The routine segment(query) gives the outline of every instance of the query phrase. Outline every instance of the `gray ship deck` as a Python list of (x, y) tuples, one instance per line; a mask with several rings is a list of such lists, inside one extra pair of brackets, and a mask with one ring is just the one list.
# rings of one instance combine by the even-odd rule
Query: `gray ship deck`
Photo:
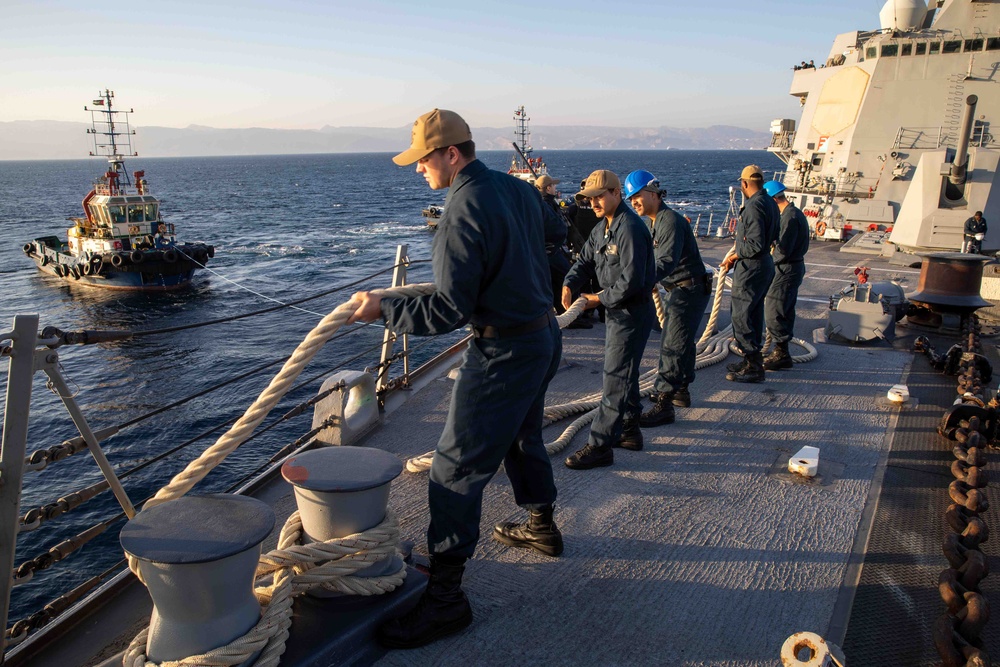
[[(819, 359), (780, 373), (770, 373), (764, 385), (739, 385), (725, 381), (725, 363), (698, 371), (691, 409), (679, 409), (677, 423), (647, 430), (644, 452), (616, 451), (614, 467), (576, 472), (562, 466), (562, 458), (585, 442), (586, 430), (553, 462), (559, 494), (557, 519), (566, 539), (566, 552), (559, 560), (504, 547), (488, 538), (494, 522), (521, 518), (502, 471), (486, 491), (480, 547), (468, 568), (466, 584), (477, 622), (464, 633), (415, 651), (391, 652), (375, 663), (381, 666), (422, 664), (673, 665), (776, 665), (783, 640), (797, 631), (812, 631), (843, 644), (871, 521), (889, 453), (907, 411), (875, 405), (889, 386), (907, 378), (914, 355), (905, 350), (911, 337), (904, 330), (896, 350), (885, 344), (859, 347), (819, 345)], [(814, 243), (799, 303), (797, 334), (806, 339), (824, 323), (829, 294), (852, 281), (855, 261), (873, 267), (872, 279), (898, 278), (908, 292), (915, 287), (919, 270), (891, 267), (882, 259), (836, 254), (839, 244)], [(446, 413), (451, 381), (441, 379), (395, 415), (370, 444), (409, 456), (433, 444)], [(551, 384), (549, 403), (563, 402), (600, 386), (603, 327), (565, 332), (565, 365)], [(919, 555), (907, 555), (908, 544), (880, 547), (879, 562), (908, 563), (915, 558), (925, 565), (923, 580), (910, 582), (923, 590), (930, 622), (944, 610), (936, 595), (937, 573), (947, 565), (939, 550), (941, 512), (931, 517)], [(395, 484), (391, 503), (401, 515), (407, 536), (422, 546), (426, 517), (425, 477), (409, 475)], [(785, 471), (786, 460), (805, 444), (821, 449), (820, 478), (813, 482), (800, 481)], [(907, 605), (867, 579), (861, 595), (867, 615), (892, 619), (892, 608)], [(922, 642), (898, 635), (893, 641), (920, 646), (895, 665), (935, 664), (936, 658), (925, 626)], [(947, 465), (942, 461), (927, 495), (946, 505)], [(727, 244), (702, 240), (707, 261), (720, 260)], [(853, 665), (892, 664), (877, 653), (853, 656)], [(934, 443), (933, 422), (920, 424), (919, 438)], [(547, 441), (557, 436), (569, 420), (546, 429)], [(652, 365), (656, 347), (648, 346), (644, 368)], [(928, 408), (936, 421), (944, 407)], [(954, 391), (952, 377), (938, 383)]]
[[(370, 642), (372, 615), (361, 625), (312, 601), (297, 601), (287, 664), (460, 665), (599, 665), (776, 666), (783, 641), (794, 632), (813, 631), (846, 648), (849, 665), (936, 665), (928, 628), (944, 607), (936, 597), (937, 575), (947, 564), (940, 552), (941, 510), (947, 503), (947, 447), (931, 453), (937, 438), (932, 429), (954, 387), (953, 379), (936, 375), (907, 350), (913, 335), (904, 330), (895, 348), (885, 344), (854, 347), (820, 344), (818, 360), (769, 376), (763, 385), (740, 385), (725, 381), (725, 363), (702, 369), (692, 387), (693, 407), (679, 410), (677, 423), (644, 430), (646, 445), (642, 452), (617, 450), (613, 467), (587, 471), (565, 469), (561, 460), (585, 442), (586, 428), (553, 462), (558, 489), (557, 520), (565, 536), (566, 552), (558, 560), (499, 545), (488, 538), (495, 522), (521, 518), (502, 470), (485, 491), (481, 543), (464, 579), (476, 622), (464, 632), (415, 651), (383, 651)], [(917, 269), (890, 267), (883, 259), (838, 253), (839, 244), (813, 243), (799, 300), (797, 334), (807, 340), (824, 324), (829, 295), (851, 281), (857, 261), (872, 267), (873, 280), (896, 277), (912, 292), (919, 273)], [(452, 382), (440, 376), (415, 393), (362, 442), (407, 458), (433, 448), (445, 420)], [(593, 329), (564, 331), (564, 364), (551, 385), (548, 403), (562, 403), (600, 388), (604, 329), (598, 324)], [(403, 534), (422, 552), (427, 521), (426, 474), (405, 474), (394, 483), (390, 503), (401, 519)], [(143, 590), (130, 588), (131, 614), (113, 618), (121, 638), (88, 665), (111, 657), (149, 616)], [(804, 444), (821, 448), (820, 476), (812, 482), (796, 478), (784, 470), (789, 458)], [(880, 406), (876, 400), (899, 381), (909, 381), (920, 402), (914, 410)], [(274, 479), (255, 492), (276, 505), (280, 520), (293, 508), (288, 486)], [(401, 606), (414, 600), (420, 581), (415, 576), (401, 592), (359, 604)], [(729, 244), (702, 239), (703, 258), (718, 263)], [(983, 585), (996, 608), (1000, 608), (995, 577)], [(653, 366), (656, 336), (647, 348), (643, 369)], [(570, 419), (546, 429), (546, 440), (553, 440)], [(85, 619), (87, 633), (110, 636)], [(97, 612), (94, 623), (108, 623), (109, 613)], [(322, 648), (340, 634), (343, 646)], [(995, 529), (997, 509), (986, 519)], [(36, 664), (69, 664), (54, 658)]]

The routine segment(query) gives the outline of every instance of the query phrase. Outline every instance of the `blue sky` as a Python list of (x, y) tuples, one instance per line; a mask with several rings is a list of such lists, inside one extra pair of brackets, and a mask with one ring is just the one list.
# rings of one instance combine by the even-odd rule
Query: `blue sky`
[(765, 131), (772, 117), (798, 117), (798, 104), (788, 94), (792, 65), (803, 60), (825, 61), (836, 33), (877, 28), (881, 0), (779, 0), (756, 4), (732, 0), (636, 3), (576, 1), (352, 1), (131, 2), (98, 4), (91, 1), (4, 0), (0, 24), (0, 121), (41, 119), (87, 121), (82, 106), (106, 86), (116, 91), (118, 103), (135, 108), (137, 126), (269, 127), (307, 129), (325, 126), (403, 126), (434, 106), (456, 110), (474, 126), (507, 126), (515, 106), (524, 104), (536, 125), (674, 126), (691, 128), (723, 123)]

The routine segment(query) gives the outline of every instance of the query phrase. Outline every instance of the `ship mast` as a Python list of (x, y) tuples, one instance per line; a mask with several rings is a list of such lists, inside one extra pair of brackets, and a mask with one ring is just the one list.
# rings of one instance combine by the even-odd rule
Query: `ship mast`
[(526, 114), (524, 106), (522, 105), (515, 109), (514, 116), (515, 126), (514, 135), (516, 145), (520, 148), (521, 154), (515, 156), (515, 161), (519, 170), (529, 171), (529, 165), (520, 157), (523, 156), (525, 160), (529, 159), (532, 149), (529, 143), (530, 132), (528, 128), (529, 119)]
[(89, 152), (90, 156), (99, 156), (106, 157), (110, 166), (106, 175), (111, 196), (120, 194), (121, 184), (131, 185), (128, 174), (124, 167), (125, 156), (133, 157), (138, 155), (132, 150), (131, 137), (136, 132), (130, 128), (128, 116), (133, 110), (126, 111), (114, 110), (113, 105), (114, 92), (106, 88), (92, 103), (94, 108), (84, 107), (85, 111), (90, 111), (92, 116), (92, 126), (86, 132), (94, 136), (94, 151)]

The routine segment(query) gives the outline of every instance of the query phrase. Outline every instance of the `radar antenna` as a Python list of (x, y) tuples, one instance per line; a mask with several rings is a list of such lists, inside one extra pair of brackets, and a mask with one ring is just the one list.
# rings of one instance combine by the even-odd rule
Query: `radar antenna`
[(124, 167), (125, 156), (134, 157), (138, 154), (133, 152), (131, 138), (136, 132), (130, 128), (128, 117), (134, 110), (122, 111), (113, 108), (114, 91), (106, 89), (92, 101), (92, 107), (84, 106), (85, 111), (90, 111), (92, 116), (92, 125), (86, 132), (94, 136), (94, 151), (90, 151), (90, 156), (106, 157), (110, 166), (108, 174), (117, 174), (109, 181), (131, 185), (128, 174)]

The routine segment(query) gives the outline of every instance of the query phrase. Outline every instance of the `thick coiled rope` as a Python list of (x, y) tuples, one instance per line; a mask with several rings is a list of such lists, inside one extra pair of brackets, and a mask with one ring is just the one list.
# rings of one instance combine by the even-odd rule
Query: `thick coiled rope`
[[(297, 511), (288, 519), (279, 536), (279, 548), (262, 556), (258, 569), (258, 578), (270, 579), (270, 584), (254, 589), (263, 610), (261, 620), (245, 635), (224, 646), (201, 655), (163, 663), (158, 667), (199, 665), (238, 665), (263, 648), (254, 667), (275, 667), (283, 653), (291, 621), (292, 595), (314, 587), (358, 595), (380, 594), (395, 589), (403, 580), (405, 569), (380, 577), (353, 577), (355, 572), (391, 555), (395, 551), (399, 534), (398, 523), (390, 513), (379, 526), (362, 533), (321, 543), (298, 545), (302, 531)], [(275, 377), (234, 425), (145, 504), (147, 508), (181, 497), (245, 441), (292, 386), (295, 380), (320, 349), (355, 312), (359, 304), (352, 300), (340, 305), (320, 321), (299, 345)], [(133, 639), (123, 659), (124, 667), (157, 667), (145, 657), (148, 627)], [(416, 284), (371, 292), (382, 297), (427, 295), (434, 291), (434, 284)], [(129, 555), (129, 567), (141, 581), (137, 559)]]
[(405, 577), (405, 564), (390, 574), (374, 577), (355, 577), (355, 573), (396, 554), (400, 531), (398, 521), (391, 511), (380, 524), (363, 532), (322, 542), (302, 544), (303, 532), (300, 516), (296, 510), (281, 529), (277, 548), (261, 556), (256, 573), (258, 579), (287, 568), (294, 572), (291, 583), (293, 595), (316, 588), (351, 595), (368, 596), (390, 592), (402, 584)]
[[(706, 270), (716, 272), (713, 305), (705, 331), (696, 345), (696, 370), (722, 362), (729, 355), (729, 345), (732, 335), (731, 325), (720, 332), (715, 332), (721, 308), (724, 286), (732, 286), (732, 280), (706, 264)], [(547, 426), (575, 414), (585, 413), (570, 424), (557, 439), (545, 445), (547, 452), (551, 455), (563, 450), (578, 432), (593, 421), (602, 397), (602, 392), (596, 392), (567, 403), (546, 407), (543, 424)], [(428, 471), (433, 460), (434, 451), (407, 460), (406, 471), (413, 473)], [(666, 310), (658, 284), (651, 293), (660, 327), (666, 326)], [(656, 368), (640, 376), (640, 395), (647, 398), (655, 389)], [(568, 313), (557, 318), (560, 328), (564, 328), (576, 318)], [(579, 298), (570, 309), (585, 305), (585, 299)]]

